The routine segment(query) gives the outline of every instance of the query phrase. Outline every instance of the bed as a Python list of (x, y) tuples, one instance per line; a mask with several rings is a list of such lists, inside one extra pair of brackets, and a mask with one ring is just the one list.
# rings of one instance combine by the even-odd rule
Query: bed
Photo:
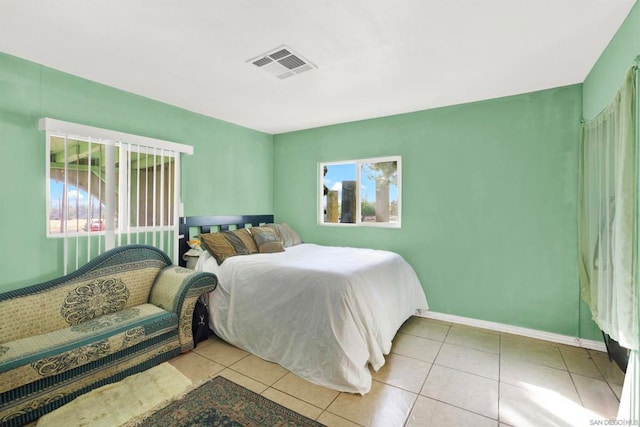
[[(392, 252), (369, 249), (324, 246), (308, 243), (287, 246), (284, 251), (227, 257), (221, 264), (206, 250), (198, 260), (196, 270), (214, 272), (219, 278), (218, 288), (209, 295), (210, 323), (214, 332), (225, 341), (267, 360), (277, 363), (299, 376), (313, 383), (341, 391), (364, 394), (370, 390), (372, 378), (369, 366), (376, 371), (385, 364), (384, 356), (390, 352), (392, 340), (400, 326), (411, 316), (429, 308), (424, 292), (412, 267), (399, 255)], [(195, 217), (184, 218), (185, 229), (180, 233), (186, 238), (193, 234), (194, 227), (202, 233), (257, 226), (273, 222), (273, 216), (250, 217)]]

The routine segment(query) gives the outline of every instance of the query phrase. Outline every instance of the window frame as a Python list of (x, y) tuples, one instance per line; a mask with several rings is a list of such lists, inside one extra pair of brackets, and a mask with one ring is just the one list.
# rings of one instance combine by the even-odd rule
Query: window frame
[[(147, 187), (147, 191), (155, 193), (156, 185), (164, 187), (168, 184), (175, 193), (180, 181), (175, 179), (179, 170), (180, 152), (155, 147), (150, 148), (122, 141), (100, 140), (95, 138), (83, 136), (66, 136), (58, 132), (46, 131), (46, 181), (47, 217), (46, 226), (47, 238), (58, 238), (92, 235), (106, 235), (106, 229), (107, 217), (112, 216), (117, 219), (114, 230), (115, 234), (136, 233), (173, 230), (178, 220), (176, 205), (179, 201), (174, 196), (180, 197), (169, 190), (168, 196), (170, 200), (161, 191), (158, 204), (162, 206), (168, 203), (167, 207), (156, 213), (157, 209), (155, 197), (152, 206), (145, 206), (145, 211), (152, 210), (150, 224), (141, 224), (138, 217), (133, 225), (131, 221), (130, 196), (133, 191), (131, 170), (129, 166), (132, 155), (149, 155), (154, 157), (154, 163), (160, 160), (158, 164), (166, 164), (167, 159), (171, 159), (174, 179), (166, 178), (164, 170), (159, 171), (160, 177), (154, 176), (152, 190)], [(112, 179), (116, 187), (117, 209), (113, 212), (104, 211), (104, 218), (98, 218), (103, 222), (103, 226), (100, 230), (68, 231), (55, 233), (51, 231), (50, 214), (52, 209), (51, 188), (52, 165), (51, 160), (51, 146), (52, 138), (59, 138), (76, 142), (86, 143), (90, 146), (103, 146), (107, 150), (114, 149), (118, 151), (110, 156), (113, 162), (127, 167), (119, 166), (117, 176)], [(68, 176), (69, 170), (65, 162), (64, 176)], [(163, 216), (165, 212), (172, 218), (173, 222)], [(77, 218), (85, 221), (90, 218)], [(160, 224), (155, 223), (158, 216)], [(141, 179), (138, 172), (137, 180)], [(109, 154), (104, 154), (106, 160)], [(105, 165), (105, 170), (111, 168)], [(65, 152), (65, 157), (70, 156)]]
[[(94, 256), (112, 248), (132, 243), (142, 243), (157, 247), (177, 259), (178, 247), (179, 219), (183, 214), (180, 179), (182, 154), (192, 155), (194, 151), (193, 146), (158, 139), (43, 117), (39, 119), (38, 129), (45, 132), (45, 186), (46, 201), (45, 234), (47, 238), (62, 238), (64, 275), (71, 266), (73, 257), (70, 252), (75, 252), (75, 269), (79, 267), (79, 254), (84, 246), (88, 262)], [(109, 197), (104, 217), (105, 229), (101, 230), (82, 232), (69, 232), (66, 226), (63, 233), (52, 234), (50, 229), (51, 195), (51, 146), (53, 137), (64, 138), (64, 176), (67, 183), (69, 158), (67, 150), (69, 141), (80, 141), (106, 147), (104, 161), (112, 166), (104, 171), (106, 189), (105, 198)], [(159, 199), (153, 198), (153, 205), (148, 208), (153, 209), (152, 226), (142, 225), (137, 218), (135, 225), (131, 223), (131, 205), (127, 199), (131, 192), (130, 161), (135, 153), (140, 160), (140, 155), (154, 155), (154, 170), (158, 167), (157, 158), (160, 158), (160, 178), (156, 177), (157, 171), (153, 176), (153, 191), (155, 195), (157, 181), (165, 182), (165, 164), (172, 163), (168, 171), (174, 175), (166, 177), (171, 183), (165, 196), (161, 183)], [(170, 211), (162, 209), (158, 212), (155, 208), (157, 199), (159, 204), (165, 207), (165, 197), (171, 198), (174, 202), (172, 206), (166, 205)], [(118, 227), (115, 226), (116, 213), (110, 214), (109, 206), (118, 206)], [(116, 173), (116, 164), (126, 164), (127, 173), (120, 170)], [(127, 191), (112, 191), (116, 187)], [(160, 215), (158, 223), (156, 220), (156, 213)], [(88, 216), (92, 217), (92, 212), (88, 211)]]
[[(349, 160), (330, 161), (318, 162), (318, 182), (317, 189), (318, 193), (317, 200), (317, 224), (321, 226), (354, 227), (393, 228), (402, 228), (402, 155), (387, 156)], [(393, 161), (397, 162), (397, 199), (397, 222), (380, 222), (362, 221), (361, 209), (362, 203), (361, 181), (362, 171), (362, 165), (370, 163), (378, 163), (391, 162)], [(324, 221), (325, 213), (324, 211), (325, 203), (323, 191), (324, 185), (324, 167), (334, 165), (345, 165), (348, 164), (356, 164), (356, 212), (355, 216), (356, 222), (352, 223), (333, 223)]]

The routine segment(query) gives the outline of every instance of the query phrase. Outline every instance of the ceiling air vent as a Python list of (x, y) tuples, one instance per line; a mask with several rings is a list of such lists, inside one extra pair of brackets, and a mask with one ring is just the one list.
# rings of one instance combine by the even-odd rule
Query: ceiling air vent
[(282, 46), (267, 53), (251, 59), (247, 62), (252, 64), (260, 68), (281, 79), (284, 79), (318, 67), (306, 59), (286, 46)]

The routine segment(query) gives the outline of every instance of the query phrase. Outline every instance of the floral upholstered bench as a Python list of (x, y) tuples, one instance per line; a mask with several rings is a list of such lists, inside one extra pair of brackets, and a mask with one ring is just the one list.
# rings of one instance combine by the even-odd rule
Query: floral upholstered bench
[(77, 271), (61, 278), (25, 288), (0, 294), (0, 425), (17, 426), (27, 423), (92, 389), (144, 370), (193, 348), (192, 329), (192, 313), (198, 296), (216, 289), (217, 279), (213, 273), (200, 273), (172, 265), (171, 260), (162, 251), (147, 245), (130, 245), (114, 249), (99, 256)]

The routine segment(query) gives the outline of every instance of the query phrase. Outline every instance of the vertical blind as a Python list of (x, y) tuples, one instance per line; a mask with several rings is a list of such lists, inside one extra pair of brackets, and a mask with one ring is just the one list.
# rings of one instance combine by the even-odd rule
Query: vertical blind
[(180, 200), (180, 153), (194, 154), (191, 146), (51, 119), (44, 118), (40, 120), (40, 129), (46, 131), (47, 151), (47, 236), (62, 239), (63, 265), (64, 274), (75, 270), (100, 253), (118, 246), (135, 243), (152, 245), (164, 251), (176, 261), (178, 254), (178, 223)]

